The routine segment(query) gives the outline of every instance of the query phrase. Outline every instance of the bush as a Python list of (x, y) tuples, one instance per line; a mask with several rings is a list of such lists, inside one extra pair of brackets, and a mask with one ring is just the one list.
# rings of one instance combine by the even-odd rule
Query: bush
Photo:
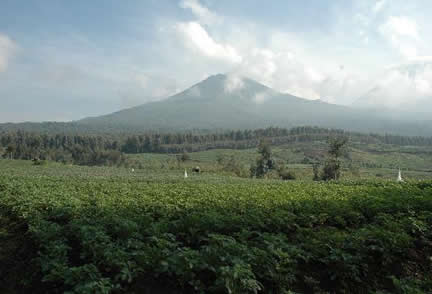
[(290, 171), (289, 170), (285, 168), (282, 168), (278, 170), (279, 177), (283, 180), (295, 180), (296, 178), (296, 176), (294, 172)]
[(181, 153), (183, 154), (177, 154), (176, 157), (178, 163), (183, 162), (189, 161), (190, 159), (190, 155), (186, 152)]
[(243, 166), (236, 160), (234, 156), (231, 156), (225, 163), (224, 167), (223, 165), (223, 170), (229, 172), (234, 173), (236, 176), (241, 177), (248, 177), (249, 175), (247, 169)]
[(40, 166), (46, 165), (46, 161), (44, 160), (33, 160), (33, 165)]
[(320, 180), (319, 169), (319, 164), (313, 164), (313, 179), (314, 181), (318, 181)]
[(327, 160), (323, 168), (321, 176), (321, 179), (325, 181), (334, 180), (335, 180), (339, 179), (340, 175), (340, 167), (341, 165), (339, 161), (334, 160), (330, 159), (331, 160)]

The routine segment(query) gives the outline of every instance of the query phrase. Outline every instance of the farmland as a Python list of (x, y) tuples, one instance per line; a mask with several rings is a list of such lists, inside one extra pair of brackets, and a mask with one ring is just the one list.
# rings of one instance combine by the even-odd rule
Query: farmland
[[(342, 158), (344, 171), (342, 175), (343, 179), (351, 180), (384, 178), (393, 181), (396, 177), (398, 168), (402, 169), (405, 177), (418, 180), (432, 179), (432, 147), (422, 147), (363, 144), (349, 144), (349, 158)], [(168, 173), (178, 170), (178, 174), (184, 168), (190, 168), (196, 165), (203, 167), (205, 171), (220, 174), (224, 172), (223, 166), (228, 162), (234, 161), (247, 175), (251, 163), (255, 161), (257, 154), (256, 148), (243, 150), (220, 149), (189, 153), (191, 160), (178, 165), (175, 154), (132, 154), (128, 156), (133, 166), (157, 173), (161, 172)], [(296, 174), (298, 179), (307, 181), (312, 179), (312, 157), (319, 158), (319, 161), (324, 162), (328, 146), (325, 142), (307, 143), (298, 143), (272, 147), (272, 155), (280, 165), (285, 165)], [(224, 161), (219, 164), (218, 159)]]
[(206, 0), (61, 1), (0, 1), (0, 294), (432, 294), (432, 39), (431, 1), (356, 0), (352, 1), (228, 1)]
[[(0, 160), (0, 260), (0, 293), (287, 293), (430, 293), (432, 286), (430, 275), (432, 269), (432, 183), (428, 181), (409, 181), (401, 184), (384, 180), (345, 180), (337, 182), (292, 181), (245, 179), (214, 171), (182, 178), (181, 167), (170, 170), (157, 167), (162, 158), (156, 156), (144, 160), (156, 160), (154, 169), (139, 169), (133, 173), (128, 168), (82, 167), (51, 163), (44, 166), (34, 166), (28, 161)], [(203, 160), (212, 156), (196, 154)]]

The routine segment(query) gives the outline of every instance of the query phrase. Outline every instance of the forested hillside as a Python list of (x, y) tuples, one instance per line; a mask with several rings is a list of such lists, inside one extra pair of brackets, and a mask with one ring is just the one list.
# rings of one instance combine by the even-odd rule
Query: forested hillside
[(171, 153), (194, 152), (215, 149), (244, 149), (255, 148), (260, 140), (266, 137), (273, 146), (301, 142), (326, 141), (329, 136), (338, 135), (349, 136), (351, 143), (374, 144), (388, 144), (402, 146), (432, 146), (432, 137), (412, 137), (389, 135), (366, 134), (314, 127), (298, 127), (290, 129), (275, 128), (229, 131), (214, 133), (202, 132), (164, 133), (151, 132), (132, 135), (107, 135), (53, 134), (18, 131), (5, 131), (0, 133), (0, 152), (4, 158), (19, 159), (31, 159), (52, 160), (67, 163), (90, 165), (118, 165), (124, 161), (123, 154), (152, 153)]

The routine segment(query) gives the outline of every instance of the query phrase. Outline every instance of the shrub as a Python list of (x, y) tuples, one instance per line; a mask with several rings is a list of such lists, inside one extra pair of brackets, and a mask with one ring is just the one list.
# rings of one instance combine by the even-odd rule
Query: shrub
[(319, 169), (319, 164), (313, 164), (313, 179), (314, 181), (318, 181), (320, 180)]
[(340, 175), (340, 167), (341, 165), (339, 161), (331, 159), (330, 159), (325, 162), (322, 172), (321, 177), (322, 180), (327, 181), (331, 180), (335, 180), (339, 179)]
[(295, 180), (296, 178), (296, 177), (295, 173), (285, 168), (280, 168), (278, 171), (279, 177), (283, 180)]
[(46, 161), (45, 160), (41, 160), (37, 159), (39, 160), (33, 160), (33, 165), (40, 166), (46, 165)]

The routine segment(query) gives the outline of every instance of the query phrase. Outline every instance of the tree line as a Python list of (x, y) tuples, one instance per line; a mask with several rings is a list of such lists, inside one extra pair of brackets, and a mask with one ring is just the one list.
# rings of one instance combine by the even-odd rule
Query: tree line
[(263, 129), (222, 131), (211, 133), (188, 132), (176, 133), (164, 133), (150, 132), (132, 135), (110, 134), (101, 135), (81, 134), (57, 134), (30, 132), (20, 130), (0, 132), (0, 155), (5, 158), (31, 160), (30, 159), (52, 160), (67, 163), (71, 163), (83, 165), (120, 165), (125, 161), (124, 154), (151, 153), (171, 153), (194, 152), (215, 149), (246, 149), (258, 147), (260, 141), (264, 138), (272, 145), (280, 145), (298, 142), (326, 141), (331, 136), (345, 136), (350, 137), (351, 142), (356, 142), (369, 144), (376, 143), (399, 145), (432, 146), (432, 137), (409, 137), (393, 135), (364, 134), (335, 129), (304, 126), (290, 129), (273, 127)]

